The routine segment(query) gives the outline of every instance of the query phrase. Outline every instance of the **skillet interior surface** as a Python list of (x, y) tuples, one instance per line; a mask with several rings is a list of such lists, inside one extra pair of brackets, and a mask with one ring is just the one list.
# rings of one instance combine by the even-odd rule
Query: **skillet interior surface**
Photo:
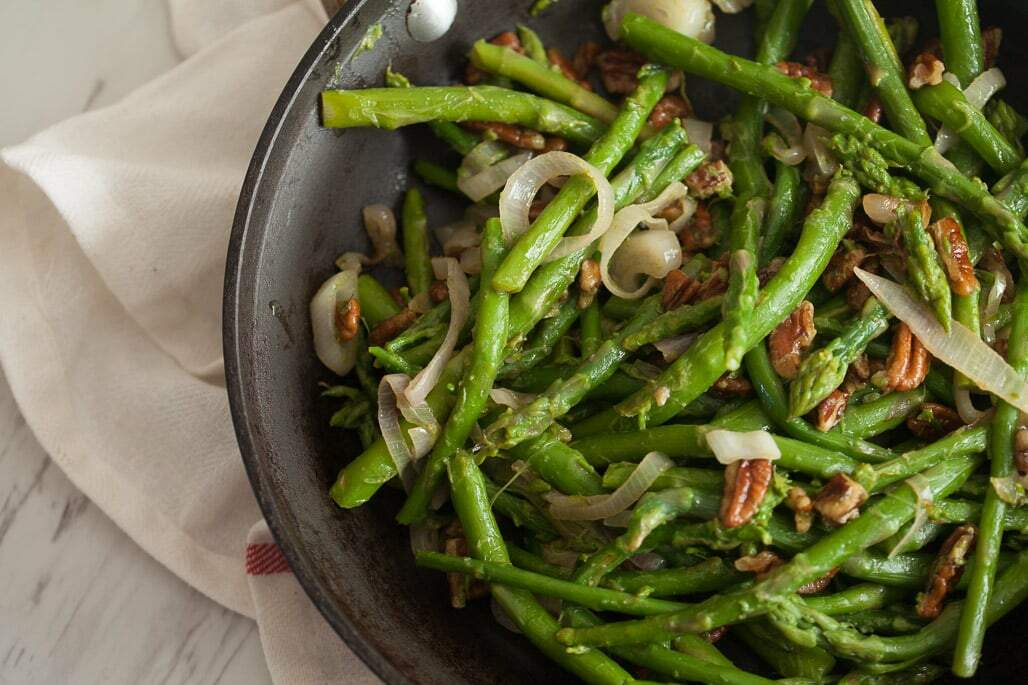
[[(460, 611), (450, 609), (442, 575), (414, 568), (406, 531), (392, 521), (402, 497), (388, 486), (363, 508), (343, 512), (326, 495), (339, 468), (360, 451), (357, 439), (328, 427), (329, 406), (318, 398), (318, 382), (334, 380), (313, 356), (307, 306), (312, 293), (333, 270), (333, 259), (344, 251), (368, 249), (360, 221), (361, 207), (378, 201), (397, 208), (414, 158), (442, 159), (447, 153), (423, 126), (394, 132), (371, 130), (327, 131), (318, 126), (317, 95), (325, 87), (357, 88), (378, 85), (388, 63), (420, 85), (459, 82), (470, 43), (524, 22), (539, 31), (545, 42), (571, 53), (580, 42), (600, 37), (599, 1), (563, 0), (539, 19), (527, 15), (528, 2), (463, 2), (451, 32), (431, 45), (411, 41), (404, 28), (405, 0), (365, 0), (348, 4), (323, 31), (288, 82), (260, 140), (242, 190), (228, 256), (224, 312), (225, 358), (232, 412), (243, 457), (261, 508), (300, 582), (334, 628), (387, 683), (559, 682), (571, 680), (525, 641), (497, 626), (485, 601)], [(1028, 611), (1022, 610), (992, 629), (978, 681), (1023, 683), (1028, 661), (1023, 645), (1028, 632)], [(1026, 46), (1014, 30), (1028, 25), (1028, 6), (1016, 1), (982, 3), (983, 25), (1002, 25), (1007, 35), (1000, 64), (1013, 88), (1004, 96), (1023, 112), (1028, 101), (1017, 88), (1028, 83)], [(687, 88), (702, 118), (714, 121), (730, 111), (736, 97), (718, 86), (690, 78)], [(807, 19), (797, 55), (835, 43), (834, 23), (818, 2)], [(741, 17), (718, 17), (718, 47), (740, 54), (750, 54), (748, 13)], [(881, 2), (882, 15), (912, 14), (922, 20), (922, 36), (937, 36), (932, 2)], [(460, 203), (430, 188), (425, 191), (433, 226), (460, 216)], [(384, 36), (369, 53), (354, 54), (369, 25), (382, 23)], [(725, 647), (744, 666), (761, 667), (728, 641)]]

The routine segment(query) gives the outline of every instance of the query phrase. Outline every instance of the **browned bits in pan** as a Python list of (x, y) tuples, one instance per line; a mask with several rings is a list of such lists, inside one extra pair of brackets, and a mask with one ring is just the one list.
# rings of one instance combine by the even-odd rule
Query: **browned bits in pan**
[(357, 298), (350, 298), (344, 307), (337, 306), (335, 310), (335, 326), (337, 339), (341, 342), (347, 342), (353, 339), (357, 335), (360, 325), (361, 310), (359, 302)]
[(927, 375), (931, 361), (931, 356), (927, 350), (912, 333), (906, 324), (901, 322), (898, 326), (894, 335), (890, 352), (886, 364), (886, 371), (887, 387), (892, 390), (901, 391), (913, 390), (921, 385)]
[(814, 500), (814, 507), (826, 521), (834, 525), (841, 525), (859, 516), (859, 507), (868, 499), (868, 494), (864, 487), (845, 474), (836, 474), (821, 488)]
[(912, 62), (908, 70), (907, 84), (910, 89), (916, 90), (927, 85), (937, 85), (942, 82), (942, 76), (945, 70), (945, 65), (933, 52), (925, 51), (918, 54)]
[(490, 132), (499, 140), (519, 148), (535, 151), (543, 151), (546, 146), (546, 139), (540, 132), (514, 125), (496, 122), (464, 121), (461, 126), (471, 130), (483, 132)]
[(765, 496), (773, 474), (774, 467), (772, 461), (761, 459), (735, 461), (726, 467), (723, 493), (719, 516), (721, 524), (727, 528), (737, 528), (749, 522), (756, 513)]
[(969, 254), (969, 249), (959, 223), (951, 217), (945, 217), (929, 225), (928, 231), (933, 239), (937, 251), (945, 268), (953, 292), (959, 295), (966, 296), (971, 294), (977, 290), (979, 286)]
[(978, 531), (974, 524), (966, 523), (957, 527), (942, 545), (930, 571), (926, 591), (920, 595), (916, 608), (918, 616), (927, 619), (935, 619), (941, 614), (945, 598), (957, 585), (962, 575), (969, 555), (974, 548)]
[(689, 116), (692, 112), (691, 108), (685, 99), (677, 95), (665, 95), (657, 104), (654, 108), (649, 118), (649, 124), (656, 129), (661, 129), (676, 119), (681, 119)]
[(783, 322), (776, 327), (769, 337), (768, 344), (770, 360), (777, 373), (782, 377), (788, 379), (794, 378), (799, 369), (803, 353), (813, 342), (816, 332), (814, 324), (814, 306), (808, 301), (804, 300)]
[(935, 441), (965, 425), (958, 414), (954, 409), (941, 404), (926, 402), (921, 407), (918, 412), (908, 417), (905, 422), (908, 429), (916, 436), (924, 440)]
[(792, 78), (804, 78), (810, 81), (810, 88), (827, 97), (831, 97), (833, 92), (832, 83), (830, 76), (809, 65), (796, 62), (779, 62), (775, 66), (778, 71)]

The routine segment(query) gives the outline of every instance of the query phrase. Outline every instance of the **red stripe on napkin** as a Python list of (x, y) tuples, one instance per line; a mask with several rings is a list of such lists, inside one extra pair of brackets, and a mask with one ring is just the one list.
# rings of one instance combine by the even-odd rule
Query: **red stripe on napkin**
[(246, 574), (251, 575), (267, 575), (286, 572), (290, 570), (287, 561), (278, 546), (273, 543), (260, 543), (258, 544), (249, 544), (246, 549)]

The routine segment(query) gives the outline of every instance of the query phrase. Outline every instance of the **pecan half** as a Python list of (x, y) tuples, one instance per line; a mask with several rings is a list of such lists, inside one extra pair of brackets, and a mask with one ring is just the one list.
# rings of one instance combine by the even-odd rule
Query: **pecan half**
[(669, 311), (678, 307), (692, 302), (700, 290), (701, 285), (699, 281), (676, 269), (668, 273), (665, 279), (661, 295), (662, 306), (665, 311)]
[(357, 298), (350, 298), (344, 307), (337, 306), (335, 310), (335, 319), (336, 337), (341, 342), (347, 342), (353, 339), (357, 335), (360, 325), (361, 310), (359, 302)]
[(733, 564), (736, 570), (743, 572), (751, 572), (755, 574), (758, 580), (762, 579), (773, 570), (784, 563), (783, 559), (773, 552), (769, 550), (764, 550), (756, 554), (743, 556), (735, 560)]
[(730, 397), (745, 397), (751, 395), (753, 391), (752, 385), (747, 378), (740, 376), (734, 376), (730, 373), (726, 372), (713, 384), (712, 389), (719, 394)]
[(981, 31), (984, 56), (984, 64), (987, 69), (995, 66), (998, 57), (1003, 35), (1001, 27), (987, 27)]
[(791, 486), (787, 493), (786, 505), (794, 512), (794, 519), (796, 531), (800, 533), (805, 533), (809, 531), (813, 522), (813, 502), (809, 496), (803, 488), (796, 486)]
[(658, 130), (663, 128), (677, 118), (681, 119), (689, 116), (692, 111), (687, 101), (683, 98), (677, 95), (665, 95), (656, 105), (652, 111), (649, 120), (650, 125), (654, 128)]
[(907, 86), (914, 91), (926, 85), (937, 85), (942, 82), (942, 76), (945, 70), (945, 66), (941, 59), (932, 52), (925, 51), (918, 54), (912, 62), (908, 70)]
[(856, 311), (860, 311), (866, 303), (867, 299), (872, 295), (868, 287), (861, 281), (855, 281), (848, 286), (845, 295), (846, 301), (851, 310)]
[(722, 294), (727, 291), (728, 285), (728, 278), (727, 271), (724, 267), (720, 267), (713, 271), (710, 275), (703, 283), (700, 290), (697, 294), (696, 301), (702, 301), (715, 296)]
[(1019, 474), (1023, 476), (1028, 474), (1028, 428), (1021, 428), (1015, 433), (1014, 446), (1014, 462)]
[(966, 296), (971, 294), (978, 289), (978, 283), (971, 260), (967, 243), (960, 225), (956, 220), (950, 217), (945, 217), (928, 226), (928, 231), (932, 237), (937, 251), (946, 270), (952, 290), (959, 295)]
[(825, 590), (830, 585), (832, 580), (838, 572), (838, 567), (832, 569), (822, 577), (809, 582), (797, 589), (797, 594), (802, 595), (809, 595), (816, 594)]
[(882, 104), (877, 94), (873, 94), (869, 99), (864, 109), (863, 114), (874, 123), (879, 123), (881, 120), (883, 112)]
[(814, 507), (827, 522), (836, 525), (841, 525), (859, 516), (859, 507), (868, 499), (868, 494), (864, 487), (845, 474), (836, 474), (823, 486), (814, 499)]
[(830, 292), (836, 292), (853, 280), (855, 268), (861, 265), (868, 255), (863, 247), (849, 241), (844, 241), (831, 259), (822, 276), (822, 282)]
[(471, 130), (483, 132), (490, 132), (495, 135), (497, 139), (519, 148), (535, 151), (545, 150), (546, 140), (542, 133), (533, 130), (514, 125), (499, 122), (465, 121), (462, 126)]
[(578, 277), (579, 294), (577, 302), (578, 309), (584, 309), (592, 303), (599, 289), (601, 282), (601, 276), (599, 264), (594, 259), (585, 259), (582, 263)]
[(908, 429), (916, 436), (924, 440), (935, 441), (961, 427), (965, 424), (954, 409), (944, 405), (930, 402), (924, 402), (918, 412), (908, 417), (905, 422)]
[(646, 61), (643, 56), (633, 51), (622, 48), (612, 48), (599, 54), (597, 60), (603, 85), (607, 92), (613, 95), (624, 95), (633, 92), (638, 84), (637, 73)]
[(840, 422), (847, 408), (850, 392), (838, 387), (816, 406), (815, 411), (815, 426), (819, 431), (826, 432), (830, 430)]
[(791, 78), (804, 78), (809, 80), (811, 88), (823, 95), (827, 97), (832, 97), (832, 81), (830, 76), (809, 65), (795, 62), (780, 62), (775, 65), (777, 70)]
[(694, 195), (702, 199), (709, 198), (716, 195), (724, 198), (732, 192), (733, 175), (726, 162), (722, 160), (716, 160), (705, 163), (686, 177), (685, 182)]
[(679, 240), (686, 252), (696, 252), (704, 250), (712, 246), (717, 242), (718, 236), (709, 210), (706, 203), (699, 203), (693, 215), (687, 224), (679, 233)]
[(901, 391), (909, 391), (919, 387), (927, 375), (931, 361), (931, 357), (928, 351), (912, 333), (907, 325), (901, 322), (898, 326), (894, 335), (890, 352), (886, 364), (886, 373), (887, 387), (892, 390)]
[(409, 308), (405, 308), (400, 312), (382, 321), (372, 328), (368, 335), (368, 340), (369, 344), (374, 346), (381, 345), (397, 336), (401, 332), (405, 330), (418, 318), (418, 314)]
[(774, 468), (772, 461), (761, 459), (736, 461), (725, 467), (724, 486), (719, 516), (721, 524), (727, 528), (737, 528), (749, 522), (756, 513), (765, 496), (772, 478)]
[(804, 300), (785, 320), (776, 327), (769, 337), (768, 345), (771, 362), (775, 370), (782, 378), (793, 379), (799, 370), (803, 352), (813, 343), (816, 332), (814, 321), (814, 306), (808, 301)]
[(579, 46), (573, 59), (573, 69), (578, 80), (582, 81), (587, 80), (589, 74), (596, 63), (598, 57), (602, 49), (598, 43), (591, 41), (587, 41)]
[(556, 67), (566, 78), (577, 83), (582, 87), (591, 91), (592, 87), (588, 82), (580, 80), (571, 62), (563, 54), (559, 49), (552, 47), (546, 49), (546, 56), (550, 63)]
[(968, 558), (975, 545), (977, 534), (976, 525), (969, 523), (964, 523), (956, 528), (942, 545), (930, 571), (926, 591), (919, 596), (916, 611), (921, 618), (934, 619), (940, 615), (944, 601), (949, 592), (956, 587), (962, 575)]

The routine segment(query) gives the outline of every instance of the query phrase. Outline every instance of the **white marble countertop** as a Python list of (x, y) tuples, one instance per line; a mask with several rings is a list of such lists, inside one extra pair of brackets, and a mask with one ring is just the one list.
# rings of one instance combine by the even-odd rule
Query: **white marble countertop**
[[(5, 588), (0, 598), (0, 683), (270, 683), (255, 624), (201, 596), (147, 555), (81, 494), (44, 453), (21, 416), (5, 380), (0, 373), (0, 574)], [(21, 141), (36, 131), (79, 112), (110, 103), (179, 62), (169, 34), (166, 0), (97, 0), (54, 3), (35, 0), (7, 0), (0, 4), (0, 88), (6, 95), (0, 114), (0, 147)]]

